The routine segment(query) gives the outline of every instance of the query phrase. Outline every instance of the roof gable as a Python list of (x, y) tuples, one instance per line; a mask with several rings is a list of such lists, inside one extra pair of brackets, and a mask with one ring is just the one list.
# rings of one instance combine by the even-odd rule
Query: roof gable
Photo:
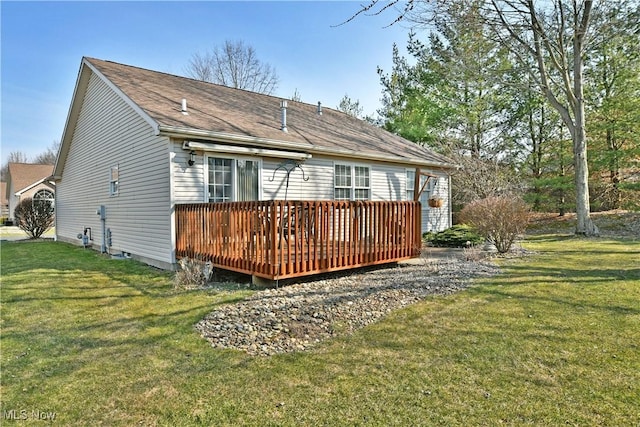
[(9, 163), (8, 167), (11, 187), (9, 190), (15, 194), (19, 194), (32, 187), (44, 181), (52, 175), (54, 166), (51, 165), (16, 163)]

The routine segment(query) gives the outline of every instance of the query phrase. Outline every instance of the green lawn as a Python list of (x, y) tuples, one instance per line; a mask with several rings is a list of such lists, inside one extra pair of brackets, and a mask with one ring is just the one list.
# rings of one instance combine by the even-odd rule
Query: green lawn
[(260, 425), (401, 425), (575, 425), (632, 426), (640, 424), (640, 242), (627, 240), (582, 239), (545, 235), (530, 239), (524, 246), (537, 252), (533, 257), (502, 261), (503, 275), (477, 282), (471, 289), (454, 295), (429, 298), (356, 333), (326, 342), (311, 352), (256, 358), (237, 351), (212, 349), (192, 326), (215, 306), (244, 298), (251, 291), (174, 291), (170, 275), (130, 261), (112, 261), (91, 251), (56, 242), (2, 243), (1, 425), (14, 425), (8, 418), (25, 418), (34, 425), (39, 412), (55, 413), (57, 425)]

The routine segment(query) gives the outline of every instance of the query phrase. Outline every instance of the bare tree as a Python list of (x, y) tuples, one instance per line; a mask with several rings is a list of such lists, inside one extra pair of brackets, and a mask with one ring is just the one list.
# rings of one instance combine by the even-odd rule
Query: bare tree
[(37, 164), (41, 164), (54, 165), (55, 163), (60, 144), (59, 141), (54, 141), (51, 146), (50, 146), (42, 153), (41, 153), (34, 158), (33, 163)]
[(353, 117), (358, 118), (360, 117), (363, 111), (363, 107), (360, 104), (359, 100), (353, 101), (346, 93), (340, 101), (339, 105), (337, 106), (337, 110), (341, 111)]
[(297, 88), (295, 88), (294, 92), (290, 99), (293, 101), (299, 102), (303, 101), (302, 100), (301, 96)]
[(234, 88), (243, 89), (266, 94), (272, 94), (277, 87), (278, 77), (274, 68), (258, 59), (255, 49), (241, 41), (232, 41), (226, 40), (222, 46), (217, 46), (210, 52), (193, 54), (186, 69), (187, 75), (195, 79), (223, 85)]
[(346, 22), (362, 14), (379, 14), (390, 9), (398, 13), (391, 24), (403, 19), (422, 26), (433, 23), (435, 18), (447, 14), (448, 8), (460, 5), (481, 5), (478, 19), (482, 19), (487, 31), (485, 36), (494, 38), (502, 43), (521, 64), (528, 65), (532, 59), (536, 65), (523, 67), (536, 82), (540, 91), (553, 108), (558, 112), (571, 135), (573, 143), (573, 157), (575, 169), (576, 207), (577, 221), (576, 234), (591, 236), (600, 233), (590, 216), (587, 152), (587, 138), (585, 128), (585, 110), (583, 72), (587, 47), (593, 0), (550, 0), (546, 2), (537, 2), (537, 8), (533, 0), (408, 0), (404, 2), (397, 0), (381, 3), (377, 0), (371, 0)]

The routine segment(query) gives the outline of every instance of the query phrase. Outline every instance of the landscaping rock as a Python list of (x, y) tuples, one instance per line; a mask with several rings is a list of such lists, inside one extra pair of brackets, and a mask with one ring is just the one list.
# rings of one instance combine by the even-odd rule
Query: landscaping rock
[(453, 293), (467, 287), (472, 277), (496, 275), (499, 271), (497, 266), (489, 262), (472, 262), (455, 258), (444, 260), (356, 271), (351, 273), (344, 272), (301, 283), (289, 285), (276, 289), (267, 289), (256, 293), (245, 301), (221, 307), (209, 314), (195, 327), (214, 347), (240, 349), (252, 355), (267, 355), (306, 350), (323, 341), (339, 334), (347, 334), (379, 320), (390, 312), (414, 303), (429, 295)]

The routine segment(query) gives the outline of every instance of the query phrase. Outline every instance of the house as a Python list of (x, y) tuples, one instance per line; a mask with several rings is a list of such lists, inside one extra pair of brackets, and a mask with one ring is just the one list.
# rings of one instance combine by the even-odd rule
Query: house
[(8, 214), (9, 221), (13, 221), (15, 208), (21, 201), (27, 198), (46, 200), (54, 204), (55, 190), (55, 185), (51, 177), (53, 172), (54, 166), (50, 165), (19, 163), (8, 163), (8, 169), (7, 182)]
[[(441, 230), (451, 225), (449, 173), (455, 166), (446, 158), (373, 125), (332, 109), (208, 83), (104, 60), (83, 57), (80, 68), (54, 172), (57, 187), (56, 202), (56, 234), (58, 240), (95, 245), (103, 251), (132, 257), (161, 268), (174, 268), (178, 257), (185, 253), (179, 245), (190, 245), (199, 236), (214, 231), (196, 228), (209, 225), (213, 220), (193, 217), (184, 228), (183, 215), (196, 215), (198, 208), (223, 210), (217, 232), (226, 232), (223, 247), (235, 244), (239, 237), (228, 234), (234, 229), (230, 221), (237, 202), (256, 202), (241, 209), (262, 215), (279, 215), (277, 221), (286, 220), (286, 209), (299, 209), (290, 204), (276, 206), (270, 201), (411, 201), (422, 189), (422, 230)], [(262, 233), (282, 240), (283, 230), (294, 227), (295, 219), (275, 226), (276, 216), (264, 220)], [(425, 201), (435, 195), (444, 201), (444, 207), (431, 209)], [(250, 244), (256, 248), (256, 215), (246, 220), (252, 222)], [(271, 240), (269, 255), (273, 261), (282, 245)], [(326, 207), (306, 204), (305, 211), (328, 212)], [(345, 223), (347, 204), (334, 211)], [(320, 252), (326, 253), (329, 243), (316, 239)], [(357, 231), (355, 224), (342, 230), (343, 235)], [(307, 222), (308, 231), (324, 224)], [(202, 245), (213, 248), (212, 236)], [(361, 217), (353, 210), (348, 215)], [(192, 234), (185, 238), (187, 228)]]
[(0, 184), (0, 219), (2, 224), (4, 224), (5, 220), (8, 219), (9, 209), (7, 194), (6, 190), (7, 190), (6, 182), (2, 181)]

